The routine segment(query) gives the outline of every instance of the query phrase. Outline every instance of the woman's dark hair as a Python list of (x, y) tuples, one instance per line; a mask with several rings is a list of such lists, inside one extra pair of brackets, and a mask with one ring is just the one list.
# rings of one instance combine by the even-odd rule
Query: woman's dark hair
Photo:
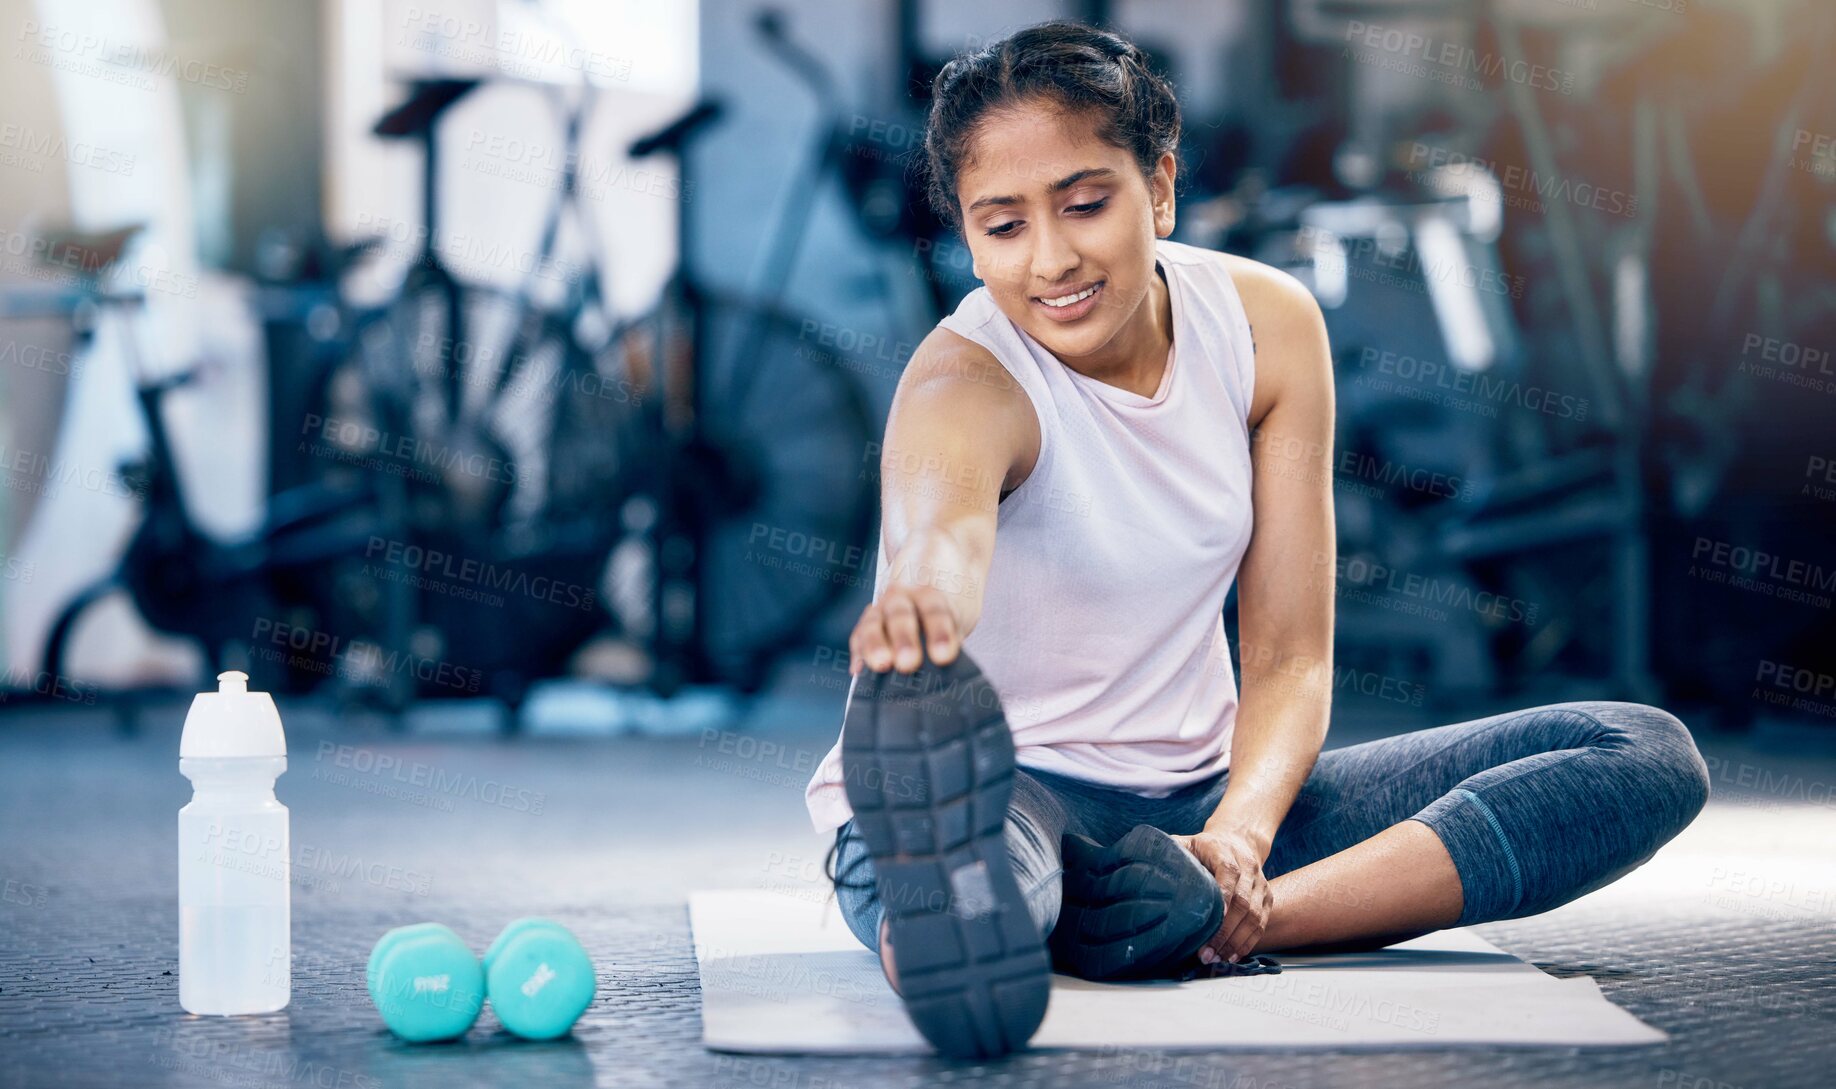
[(969, 157), (969, 146), (981, 121), (993, 110), (1038, 97), (1072, 111), (1093, 111), (1099, 118), (1097, 136), (1132, 155), (1145, 176), (1151, 175), (1163, 152), (1176, 152), (1182, 124), (1178, 105), (1169, 81), (1149, 69), (1145, 55), (1134, 43), (1117, 34), (1077, 22), (1053, 21), (1023, 29), (1000, 40), (953, 58), (936, 76), (925, 142), (928, 196), (935, 211), (947, 224), (958, 225), (957, 178)]

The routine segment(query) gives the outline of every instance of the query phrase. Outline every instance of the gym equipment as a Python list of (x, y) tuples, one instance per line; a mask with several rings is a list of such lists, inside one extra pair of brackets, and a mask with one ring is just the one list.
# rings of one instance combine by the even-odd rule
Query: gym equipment
[(592, 961), (574, 935), (558, 923), (541, 917), (526, 917), (509, 923), (483, 956), (483, 967), (490, 1003), (504, 1029), (527, 1039), (544, 1040), (564, 1036), (591, 1004), (597, 988)]
[(477, 958), (456, 932), (443, 925), (429, 922), (391, 929), (376, 943), (365, 972), (369, 994), (388, 1028), (408, 1042), (427, 1042), (454, 1039), (464, 1034), (478, 1018), (486, 997), (484, 973)]
[(42, 670), (51, 677), (67, 676), (64, 654), (77, 623), (93, 605), (124, 589), (147, 622), (161, 631), (195, 640), (203, 652), (208, 673), (243, 665), (235, 649), (248, 643), (253, 618), (275, 615), (274, 582), (302, 570), (316, 569), (342, 556), (358, 556), (381, 529), (363, 494), (322, 483), (303, 484), (270, 496), (264, 522), (244, 538), (225, 541), (213, 536), (193, 518), (177, 466), (163, 406), (167, 396), (199, 379), (198, 367), (154, 379), (144, 375), (137, 348), (146, 295), (129, 283), (123, 260), (140, 229), (137, 225), (102, 233), (63, 232), (45, 238), (44, 260), (73, 273), (73, 285), (53, 292), (10, 291), (0, 311), (9, 316), (56, 314), (67, 317), (78, 335), (79, 351), (86, 351), (104, 322), (119, 322), (118, 337), (149, 442), (139, 463), (124, 467), (124, 477), (144, 501), (144, 512), (115, 571), (77, 592), (58, 614), (45, 640)]
[[(250, 668), (271, 688), (320, 687), (343, 703), (376, 703), (398, 713), (419, 696), (492, 695), (516, 706), (532, 681), (558, 673), (588, 642), (604, 636), (623, 644), (622, 668), (594, 675), (670, 695), (687, 683), (725, 684), (750, 693), (860, 579), (847, 561), (872, 527), (873, 492), (858, 463), (873, 433), (849, 352), (817, 349), (809, 332), (820, 325), (776, 306), (785, 278), (774, 274), (760, 295), (727, 295), (707, 286), (696, 265), (686, 201), (678, 218), (682, 258), (655, 312), (621, 324), (603, 303), (604, 263), (577, 191), (581, 130), (596, 97), (583, 72), (577, 97), (549, 88), (564, 116), (567, 152), (532, 261), (509, 291), (462, 281), (440, 253), (440, 123), (482, 86), (480, 80), (410, 80), (408, 98), (375, 125), (378, 137), (414, 142), (422, 150), (422, 228), (399, 286), (378, 306), (326, 283), (264, 285), (256, 298), (280, 352), (271, 367), (289, 396), (270, 421), (277, 483), (266, 524), (244, 541), (216, 542), (190, 518), (162, 419), (161, 399), (195, 375), (137, 384), (151, 439), (140, 483), (147, 512), (119, 569), (65, 606), (45, 645), (45, 673), (65, 676), (65, 651), (77, 619), (104, 596), (126, 587), (151, 626), (199, 642), (208, 669)], [(100, 273), (77, 290), (25, 302), (88, 316), (139, 303), (136, 292), (106, 289)], [(277, 617), (337, 648), (328, 659), (252, 646), (259, 618)], [(629, 152), (678, 157), (720, 110), (706, 101)], [(803, 238), (807, 194), (791, 191), (764, 258), (767, 269), (788, 268)], [(127, 231), (61, 244), (81, 248), (84, 272), (107, 268), (127, 242)], [(340, 278), (379, 246), (367, 239), (318, 264)], [(404, 557), (449, 557), (458, 576), (376, 559), (379, 546)], [(563, 224), (570, 213), (585, 258), (562, 261)], [(757, 532), (813, 549), (753, 552)], [(539, 277), (566, 283), (565, 298), (537, 289)], [(685, 159), (680, 193), (694, 189)]]
[[(1192, 1062), (1198, 1049), (1265, 1051), (1277, 1047), (1301, 1053), (1369, 1047), (1579, 1045), (1663, 1043), (1667, 1036), (1615, 1005), (1585, 980), (1558, 979), (1492, 945), (1469, 928), (1456, 927), (1380, 951), (1280, 956), (1283, 980), (1216, 978), (1217, 972), (1196, 973), (1194, 980), (1116, 985), (1054, 977), (1050, 1015), (1030, 1041), (1037, 1053), (1022, 1060), (1030, 1071), (1052, 1049), (1166, 1055), (1157, 1068), (1126, 1080), (1139, 1086), (1186, 1085), (1190, 1079), (1226, 1083), (1239, 1072), (1170, 1077), (1174, 1058)], [(833, 902), (757, 889), (693, 891), (688, 905), (700, 981), (701, 1043), (718, 1052), (752, 1055), (915, 1055), (925, 1050), (921, 1034), (887, 1010), (877, 985), (871, 1001), (837, 1000), (836, 978), (872, 980), (880, 974), (876, 956), (853, 937)], [(1294, 995), (1331, 995), (1345, 1015), (1314, 1016), (1320, 1000)], [(1042, 1084), (1077, 1084), (1077, 1074), (1040, 1078)], [(987, 1074), (967, 1069), (957, 1076), (964, 1082)]]
[[(1453, 497), (1373, 487), (1345, 478), (1335, 498), (1344, 571), (1406, 571), (1455, 599), (1482, 591), (1522, 612), (1522, 621), (1458, 608), (1430, 625), (1390, 607), (1414, 605), (1348, 582), (1336, 622), (1338, 657), (1356, 667), (1420, 678), (1436, 704), (1463, 704), (1513, 691), (1518, 698), (1671, 700), (1691, 692), (1716, 709), (1751, 708), (1749, 647), (1760, 624), (1814, 646), (1813, 615), (1758, 607), (1753, 623), (1733, 623), (1727, 602), (1703, 610), (1674, 543), (1731, 519), (1751, 534), (1757, 512), (1730, 516), (1726, 481), (1746, 464), (1749, 493), (1801, 475), (1801, 466), (1753, 464), (1774, 437), (1813, 428), (1815, 397), (1763, 406), (1768, 384), (1740, 371), (1744, 337), (1812, 345), (1836, 304), (1827, 284), (1829, 187), (1791, 154), (1832, 85), (1824, 56), (1836, 25), (1825, 5), (1607, 9), (1494, 0), (1267, 0), (1267, 53), (1292, 62), (1311, 49), (1317, 95), (1301, 107), (1258, 79), (1212, 147), (1214, 160), (1229, 156), (1229, 134), (1247, 126), (1265, 146), (1233, 191), (1186, 201), (1201, 242), (1287, 267), (1315, 290), (1338, 354), (1338, 448), (1343, 464), (1427, 468), (1463, 482)], [(1455, 42), (1512, 73), (1557, 65), (1565, 87), (1558, 93), (1505, 77), (1453, 94), (1433, 80), (1397, 80), (1347, 55), (1353, 21)], [(1298, 116), (1320, 120), (1284, 141), (1282, 126)], [(1701, 679), (1721, 674), (1713, 695)]]
[[(857, 464), (871, 433), (866, 405), (844, 353), (813, 350), (809, 321), (776, 306), (788, 273), (773, 273), (753, 295), (736, 297), (707, 286), (697, 266), (689, 208), (677, 215), (680, 261), (655, 311), (622, 323), (605, 307), (596, 231), (578, 197), (581, 129), (596, 97), (583, 75), (577, 98), (550, 95), (564, 113), (566, 154), (533, 260), (513, 292), (458, 281), (437, 248), (443, 236), (434, 183), (442, 116), (478, 88), (477, 81), (422, 81), (375, 129), (379, 136), (416, 141), (423, 155), (424, 229), (400, 293), (351, 335), (352, 352), (322, 385), (313, 414), (367, 426), (369, 438), (323, 467), (326, 475), (364, 477), (406, 521), (401, 539), (443, 554), (481, 560), (496, 576), (593, 590), (590, 608), (564, 608), (507, 594), (500, 605), (363, 576), (361, 563), (326, 572), (314, 597), (342, 621), (324, 627), (375, 631), (391, 649), (426, 631), (437, 637), (441, 657), (482, 670), (512, 700), (598, 636), (619, 644), (637, 664), (627, 677), (667, 696), (688, 683), (726, 683), (748, 692), (762, 685), (776, 659), (858, 582), (848, 571), (784, 572), (809, 557), (753, 553), (757, 530), (846, 553), (869, 533), (874, 497)], [(679, 193), (694, 191), (688, 145), (721, 115), (720, 103), (706, 99), (627, 150), (633, 160), (661, 154), (683, 160)], [(393, 435), (396, 445), (465, 453), (451, 463), (515, 465), (502, 479), (375, 470), (403, 459), (382, 448)], [(806, 227), (794, 187), (764, 257), (764, 268), (787, 269)], [(535, 279), (568, 269), (564, 301), (538, 304)], [(569, 216), (585, 255), (562, 263), (563, 219)], [(498, 636), (507, 624), (530, 637), (508, 642)]]

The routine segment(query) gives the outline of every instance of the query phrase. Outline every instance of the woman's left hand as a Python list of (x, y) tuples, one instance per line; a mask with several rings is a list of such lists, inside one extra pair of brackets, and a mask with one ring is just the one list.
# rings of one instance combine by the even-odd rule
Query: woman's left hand
[(1224, 961), (1234, 963), (1252, 954), (1266, 926), (1272, 902), (1268, 883), (1262, 872), (1262, 856), (1249, 836), (1228, 830), (1208, 831), (1189, 836), (1172, 836), (1174, 840), (1195, 856), (1216, 879), (1224, 898), (1225, 912), (1221, 929), (1197, 952), (1202, 962), (1209, 964)]

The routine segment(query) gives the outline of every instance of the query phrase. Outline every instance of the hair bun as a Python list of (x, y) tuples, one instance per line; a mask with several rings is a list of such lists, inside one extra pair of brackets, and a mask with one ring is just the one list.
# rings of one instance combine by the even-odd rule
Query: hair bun
[(1118, 61), (1128, 59), (1139, 60), (1141, 56), (1139, 49), (1134, 43), (1114, 34), (1104, 33), (1102, 39), (1104, 52), (1112, 60)]

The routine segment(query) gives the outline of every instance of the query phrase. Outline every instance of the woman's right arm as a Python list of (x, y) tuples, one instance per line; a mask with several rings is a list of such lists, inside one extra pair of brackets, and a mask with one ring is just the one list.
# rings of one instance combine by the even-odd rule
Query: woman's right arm
[(881, 457), (881, 541), (888, 558), (888, 578), (877, 599), (865, 608), (850, 637), (850, 670), (915, 672), (924, 661), (924, 647), (933, 663), (949, 664), (979, 619), (985, 583), (994, 551), (997, 507), (1001, 496), (1024, 480), (1034, 467), (1040, 446), (1038, 422), (1026, 393), (985, 347), (947, 330), (937, 329), (917, 349), (901, 377), (889, 415)]

